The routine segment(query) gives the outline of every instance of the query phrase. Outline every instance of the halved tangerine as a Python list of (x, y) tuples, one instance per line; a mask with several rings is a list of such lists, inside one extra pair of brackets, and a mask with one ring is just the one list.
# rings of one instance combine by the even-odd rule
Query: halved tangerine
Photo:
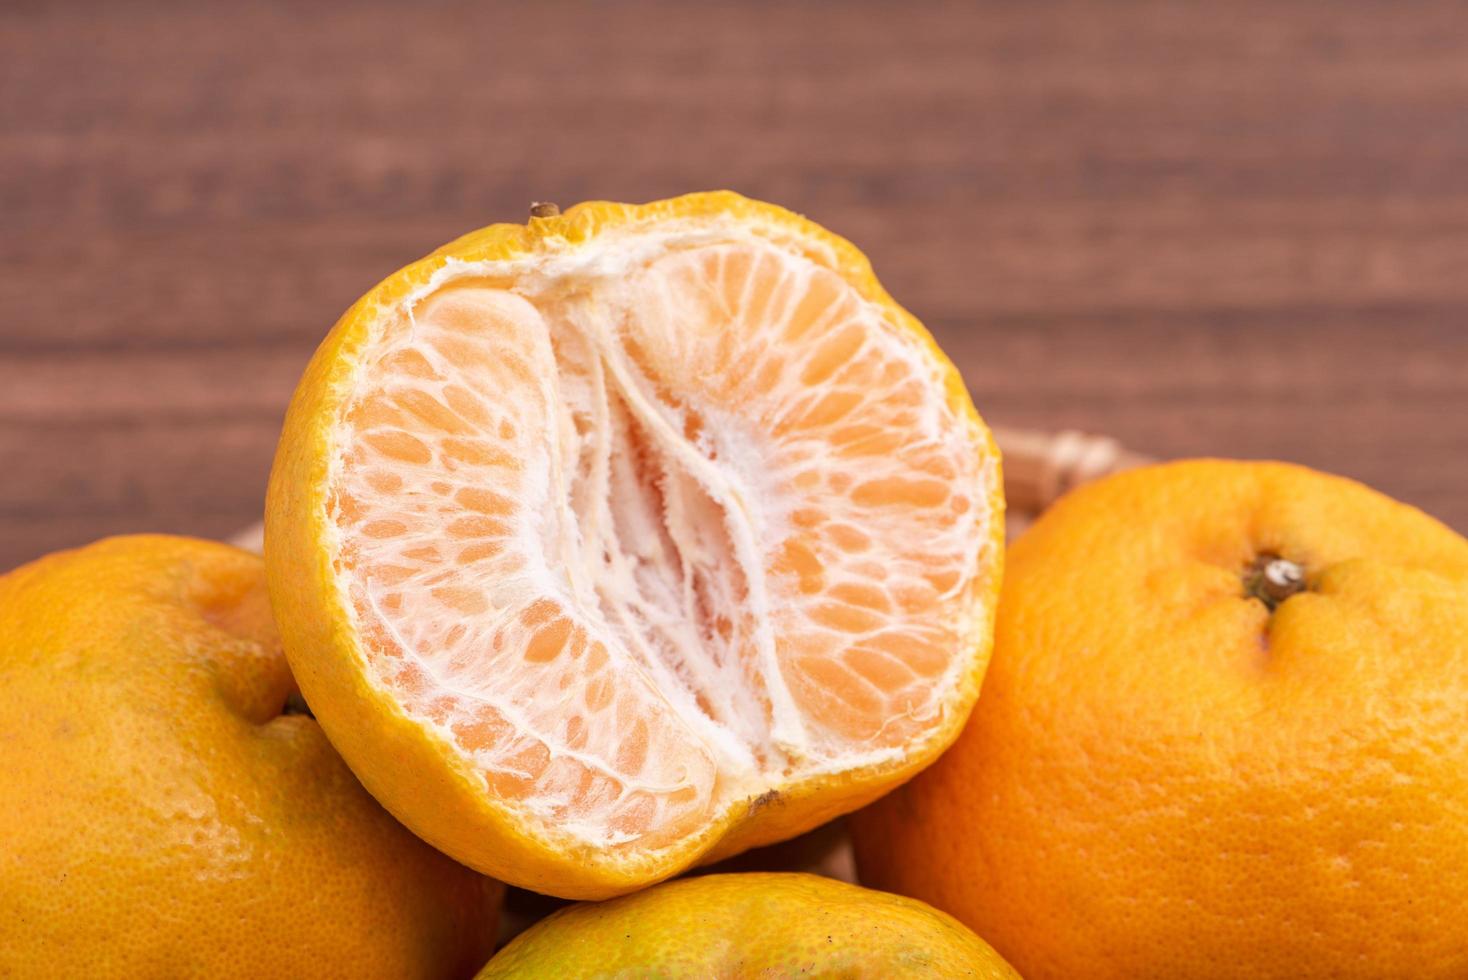
[(887, 296), (854, 246), (781, 208), (713, 192), (640, 206), (599, 203), (470, 234), (385, 280), (350, 309), (319, 349), (295, 394), (272, 475), (265, 537), (273, 600), (293, 669), (317, 717), (366, 787), (419, 835), (470, 866), (516, 884), (567, 897), (604, 898), (749, 847), (789, 837), (867, 802), (924, 766), (955, 738), (976, 696), (988, 656), (1002, 554), (1002, 502), (998, 455), (955, 370), (920, 324)]

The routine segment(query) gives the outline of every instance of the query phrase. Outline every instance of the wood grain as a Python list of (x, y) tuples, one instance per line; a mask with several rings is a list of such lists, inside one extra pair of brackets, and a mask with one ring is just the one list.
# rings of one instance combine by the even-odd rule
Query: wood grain
[(577, 4), (11, 3), (0, 8), (0, 569), (105, 534), (149, 529), (223, 536), (256, 517), (283, 408), (307, 356), (343, 308), (381, 276), (472, 226), (521, 217), (530, 200), (644, 199), (720, 185), (794, 206), (862, 244), (891, 290), (929, 324), (963, 371), (983, 412), (998, 425), (1102, 431), (1149, 455), (1277, 456), (1356, 476), (1468, 530), (1468, 27), (1457, 3), (1028, 4)]

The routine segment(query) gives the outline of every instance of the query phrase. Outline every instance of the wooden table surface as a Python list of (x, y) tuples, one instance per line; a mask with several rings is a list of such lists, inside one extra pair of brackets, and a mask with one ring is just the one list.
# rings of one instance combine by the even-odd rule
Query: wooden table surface
[(0, 19), (0, 568), (105, 534), (147, 529), (222, 536), (257, 516), (282, 410), (307, 356), (341, 311), (379, 278), (472, 226), (523, 217), (530, 200), (647, 199), (722, 185), (787, 204), (859, 242), (892, 292), (928, 323), (962, 369), (983, 412), (997, 424), (1109, 432), (1143, 453), (1287, 458), (1360, 478), (1468, 529), (1468, 17), (1456, 3), (1029, 4), (550, 4), (8, 3)]

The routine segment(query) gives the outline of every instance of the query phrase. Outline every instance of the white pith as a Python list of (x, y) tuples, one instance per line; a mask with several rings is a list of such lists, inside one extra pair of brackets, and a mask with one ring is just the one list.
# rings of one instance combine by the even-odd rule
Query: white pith
[[(948, 402), (945, 369), (916, 338), (842, 283), (841, 316), (800, 338), (813, 351), (823, 334), (857, 324), (865, 332), (856, 356), (896, 363), (924, 392), (906, 441), (955, 463), (952, 485), (972, 504), (946, 526), (911, 513), (879, 519), (862, 511), (877, 554), (845, 563), (823, 554), (825, 574), (856, 587), (907, 573), (900, 550), (920, 534), (922, 551), (952, 566), (956, 583), (941, 596), (942, 623), (891, 618), (874, 632), (937, 637), (951, 650), (942, 673), (916, 680), (886, 726), (919, 723), (895, 743), (881, 729), (854, 741), (824, 724), (790, 684), (787, 638), (840, 634), (810, 618), (813, 602), (773, 569), (798, 512), (829, 487), (832, 472), (857, 480), (910, 477), (896, 457), (867, 457), (855, 474), (822, 455), (819, 438), (777, 440), (764, 405), (704, 397), (720, 365), (701, 360), (718, 337), (692, 334), (678, 306), (697, 262), (733, 248), (784, 265), (784, 306), (759, 318), (779, 325), (824, 268), (756, 228), (730, 219), (607, 231), (588, 243), (557, 245), (509, 262), (449, 262), (400, 305), (377, 316), (343, 404), (329, 476), (339, 584), (377, 684), (392, 691), (406, 712), (470, 755), (489, 780), (530, 778), (516, 757), (545, 760), (525, 791), (504, 802), (590, 844), (664, 844), (660, 831), (696, 825), (740, 802), (800, 779), (899, 759), (929, 732), (966, 673), (989, 623), (976, 589), (989, 555), (989, 492), (997, 476), (976, 419)], [(374, 497), (365, 483), (381, 462), (351, 412), (375, 396), (397, 397), (404, 383), (448, 404), (447, 385), (462, 385), (493, 418), (472, 435), (515, 459), (516, 473), (499, 464), (448, 469), (437, 451), (428, 465), (396, 467), (402, 487)], [(468, 512), (454, 501), (464, 488), (490, 490), (515, 504), (499, 553), (459, 563), (445, 552), (443, 528)], [(597, 668), (590, 653), (532, 663), (525, 658), (535, 634), (518, 617), (547, 597), (607, 656)], [(499, 324), (469, 340), (487, 356), (471, 370), (442, 356), (441, 346), (458, 339), (435, 312), (458, 303)], [(384, 364), (409, 348), (427, 358), (442, 382), (397, 379)], [(812, 412), (829, 386), (808, 390), (784, 375), (771, 406)], [(480, 597), (486, 609), (471, 615), (449, 608), (434, 590)], [(588, 690), (603, 680), (613, 689), (610, 709), (588, 710)], [(406, 524), (401, 532), (379, 539), (363, 533), (377, 519)], [(469, 752), (463, 744), (473, 726), (497, 736)], [(732, 639), (721, 640), (709, 611), (728, 614)], [(435, 549), (443, 558), (412, 565), (401, 553)], [(783, 351), (798, 376), (803, 347)], [(854, 413), (877, 413), (878, 389)], [(633, 730), (642, 732), (640, 747), (623, 757)], [(694, 437), (685, 432), (691, 415), (702, 421)], [(644, 351), (641, 364), (630, 353), (629, 338)], [(816, 488), (793, 486), (803, 472)], [(419, 680), (404, 688), (408, 667)]]

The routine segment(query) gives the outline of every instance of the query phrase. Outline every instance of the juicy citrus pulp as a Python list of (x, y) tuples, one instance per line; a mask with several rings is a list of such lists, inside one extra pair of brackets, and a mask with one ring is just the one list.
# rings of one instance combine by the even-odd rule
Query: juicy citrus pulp
[[(738, 846), (793, 833), (870, 796), (950, 741), (973, 699), (987, 654), (1002, 527), (997, 455), (956, 374), (920, 326), (881, 291), (853, 247), (785, 211), (721, 193), (641, 206), (584, 205), (563, 216), (476, 232), (388, 280), (344, 316), (304, 379), (282, 440), (267, 518), (267, 545), (278, 611), (307, 694), (333, 736), (347, 721), (316, 701), (349, 686), (424, 739), (488, 807), (476, 820), (506, 825), (520, 845), (638, 865), (666, 874), (712, 848), (753, 802), (783, 792), (784, 814)], [(586, 895), (573, 874), (562, 883), (448, 838), (470, 836), (375, 776), (383, 745), (342, 748), (369, 786), (418, 831), (476, 866), (547, 890)]]
[(580, 904), (558, 912), (518, 936), (485, 967), (478, 978), (559, 977), (644, 978), (653, 977), (838, 977), (846, 980), (927, 977), (1018, 980), (1018, 976), (993, 949), (956, 920), (920, 902), (809, 874), (752, 873), (711, 875), (681, 879), (609, 902)]

